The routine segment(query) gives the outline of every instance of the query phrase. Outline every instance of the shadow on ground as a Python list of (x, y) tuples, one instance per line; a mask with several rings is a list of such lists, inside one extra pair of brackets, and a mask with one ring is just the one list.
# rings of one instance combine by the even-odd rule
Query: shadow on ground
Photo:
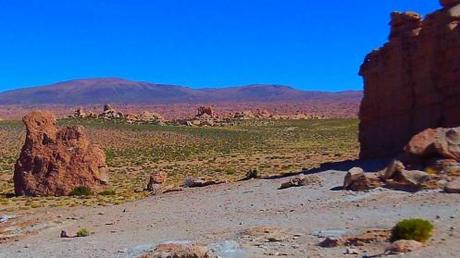
[(386, 159), (376, 160), (362, 160), (356, 159), (358, 160), (349, 160), (334, 162), (324, 163), (317, 167), (310, 169), (304, 169), (300, 172), (295, 172), (287, 173), (280, 175), (276, 175), (264, 177), (261, 179), (276, 179), (293, 176), (302, 175), (309, 175), (318, 173), (330, 170), (341, 171), (345, 172), (349, 170), (354, 167), (358, 167), (362, 168), (365, 172), (375, 172), (379, 171), (383, 169), (388, 165), (390, 161)]

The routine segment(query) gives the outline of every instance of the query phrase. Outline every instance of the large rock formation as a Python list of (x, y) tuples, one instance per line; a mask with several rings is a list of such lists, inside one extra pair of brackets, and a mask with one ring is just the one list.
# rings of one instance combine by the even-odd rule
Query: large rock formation
[(108, 183), (107, 167), (105, 163), (105, 155), (101, 149), (91, 143), (86, 136), (82, 127), (68, 127), (60, 129), (56, 127), (56, 121), (52, 113), (36, 111), (26, 115), (23, 120), (27, 130), (26, 140), (21, 152), (20, 156), (15, 166), (14, 180), (15, 192), (17, 195), (40, 196), (58, 196), (67, 195), (75, 188), (79, 186), (86, 186), (97, 192), (103, 188)]
[(383, 47), (370, 53), (365, 59), (360, 71), (364, 79), (364, 96), (360, 111), (360, 130), (361, 158), (371, 158), (388, 157), (396, 155), (402, 151), (405, 144), (416, 134), (427, 128), (450, 127), (460, 126), (460, 1), (450, 0), (441, 0), (442, 9), (430, 14), (424, 19), (418, 14), (410, 12), (392, 14), (390, 40)]

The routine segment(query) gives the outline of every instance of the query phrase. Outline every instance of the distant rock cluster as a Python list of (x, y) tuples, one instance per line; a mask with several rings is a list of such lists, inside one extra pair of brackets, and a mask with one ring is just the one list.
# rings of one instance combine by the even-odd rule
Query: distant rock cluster
[(172, 123), (177, 125), (196, 126), (219, 126), (230, 125), (235, 124), (241, 121), (250, 120), (291, 120), (314, 119), (319, 119), (324, 118), (319, 116), (311, 116), (303, 114), (283, 115), (276, 115), (269, 112), (265, 110), (256, 109), (255, 111), (247, 110), (233, 113), (225, 115), (219, 115), (214, 111), (212, 107), (206, 106), (201, 106), (197, 109), (197, 113), (195, 117), (187, 119), (178, 119)]
[(26, 140), (15, 166), (14, 179), (15, 192), (17, 195), (38, 196), (62, 196), (69, 195), (76, 187), (86, 187), (95, 192), (102, 190), (108, 185), (108, 168), (106, 165), (104, 152), (97, 146), (91, 143), (81, 126), (58, 128), (54, 117), (51, 113), (36, 111), (24, 116), (23, 121), (27, 129)]
[(361, 158), (372, 158), (391, 157), (399, 154), (411, 137), (427, 128), (450, 127), (460, 126), (460, 53), (460, 1), (454, 0), (441, 0), (442, 9), (428, 15), (423, 19), (421, 15), (411, 12), (394, 12), (391, 16), (391, 31), (388, 42), (382, 47), (367, 55), (361, 67), (360, 74), (364, 79), (364, 96), (360, 110), (360, 128)]
[(75, 110), (74, 114), (70, 117), (82, 119), (93, 119), (116, 120), (121, 120), (131, 124), (138, 123), (143, 123), (162, 124), (165, 122), (162, 116), (156, 113), (145, 111), (141, 113), (137, 114), (127, 114), (120, 112), (116, 111), (110, 104), (104, 105), (102, 113), (98, 114), (91, 112), (85, 112), (83, 108), (81, 107)]

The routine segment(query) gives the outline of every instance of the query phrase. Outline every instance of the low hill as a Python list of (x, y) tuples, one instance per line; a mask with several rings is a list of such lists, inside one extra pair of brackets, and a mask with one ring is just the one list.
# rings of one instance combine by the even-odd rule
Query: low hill
[(146, 82), (139, 82), (116, 78), (103, 78), (101, 79), (86, 79), (66, 81), (50, 85), (18, 89), (0, 93), (0, 105), (83, 105), (108, 103), (117, 104), (143, 104), (147, 105), (168, 104), (216, 103), (221, 102), (229, 103), (254, 102), (285, 102), (289, 103), (309, 101), (330, 102), (342, 102), (359, 103), (362, 97), (362, 91), (329, 92), (311, 91), (304, 91), (281, 85), (260, 84), (238, 87), (221, 88), (193, 89), (188, 87), (173, 85), (158, 84)]

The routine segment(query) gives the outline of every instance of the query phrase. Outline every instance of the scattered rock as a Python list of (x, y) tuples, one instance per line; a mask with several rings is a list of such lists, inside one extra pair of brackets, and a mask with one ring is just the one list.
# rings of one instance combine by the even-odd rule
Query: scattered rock
[(350, 169), (345, 177), (343, 187), (343, 189), (347, 190), (358, 191), (363, 191), (368, 190), (379, 187), (380, 185), (380, 181), (376, 176), (372, 175), (366, 176), (363, 170), (360, 168), (355, 167), (355, 168)]
[(211, 117), (215, 116), (214, 115), (213, 109), (209, 106), (200, 106), (197, 111), (198, 111), (197, 115), (198, 117), (205, 116), (205, 115)]
[(300, 187), (305, 185), (304, 178), (298, 177), (294, 177), (296, 178), (292, 178), (287, 182), (282, 183), (279, 189), (285, 189), (293, 187)]
[(332, 248), (343, 245), (343, 240), (341, 238), (327, 237), (327, 238), (320, 242), (319, 245), (320, 247), (327, 248)]
[(200, 245), (194, 244), (183, 244), (170, 243), (166, 244), (161, 244), (156, 247), (153, 252), (139, 256), (139, 258), (169, 258), (167, 257), (176, 258), (217, 258), (208, 247)]
[(157, 172), (150, 175), (149, 181), (147, 185), (147, 191), (149, 191), (154, 195), (160, 194), (162, 191), (162, 184), (164, 184), (166, 180), (166, 174), (161, 172)]
[(61, 128), (56, 127), (56, 121), (53, 115), (47, 112), (36, 111), (24, 116), (23, 121), (27, 130), (26, 140), (15, 166), (14, 180), (15, 192), (17, 195), (40, 196), (60, 196), (67, 195), (75, 188), (81, 186), (89, 187), (96, 192), (105, 188), (108, 183), (108, 169), (105, 162), (105, 154), (100, 148), (90, 142), (81, 126)]
[(340, 246), (360, 246), (358, 247), (364, 246), (368, 244), (375, 243), (381, 243), (385, 242), (389, 240), (391, 234), (391, 230), (379, 229), (372, 229), (364, 232), (364, 233), (357, 235), (350, 235), (338, 237), (327, 237), (321, 242), (320, 242), (319, 246), (327, 248), (335, 247)]
[(66, 231), (64, 230), (62, 230), (60, 234), (60, 237), (63, 238), (70, 238), (70, 237)]
[(187, 177), (184, 181), (184, 186), (187, 187), (191, 188), (200, 187), (204, 187), (212, 185), (221, 184), (226, 183), (223, 181), (207, 180), (203, 178), (195, 178)]
[(457, 178), (447, 184), (445, 187), (445, 192), (448, 193), (460, 193), (460, 178)]
[(352, 254), (356, 255), (360, 253), (359, 250), (348, 247), (347, 247), (344, 253), (345, 254), (350, 255), (354, 255)]
[(241, 179), (244, 181), (254, 179), (260, 178), (259, 177), (258, 171), (254, 169), (255, 170), (249, 170), (246, 174), (245, 178)]
[(388, 252), (392, 254), (405, 253), (414, 251), (419, 249), (423, 247), (423, 244), (417, 241), (413, 240), (399, 240), (397, 241), (392, 243), (386, 250), (386, 252)]

